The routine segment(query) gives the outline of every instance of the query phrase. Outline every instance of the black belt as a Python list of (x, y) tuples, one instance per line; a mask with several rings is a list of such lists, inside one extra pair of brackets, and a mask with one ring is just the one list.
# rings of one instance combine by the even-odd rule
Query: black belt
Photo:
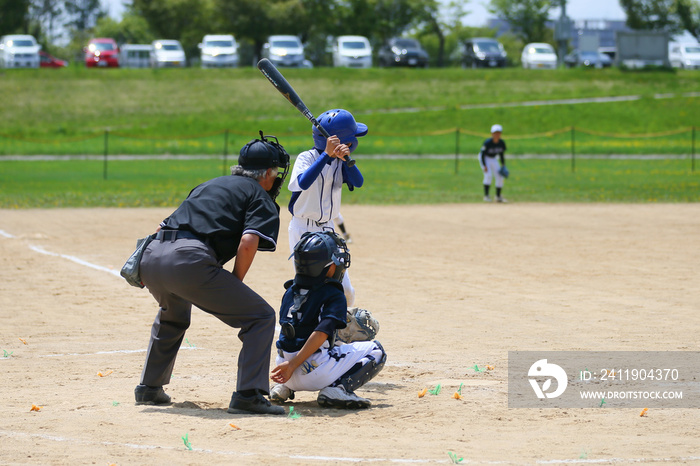
[(312, 224), (313, 224), (317, 227), (322, 227), (325, 225), (329, 224), (330, 221), (323, 222), (319, 222), (311, 219), (307, 219), (307, 226), (309, 226)]
[(195, 239), (204, 242), (204, 240), (199, 236), (189, 231), (183, 230), (161, 230), (156, 233), (155, 239), (162, 241), (160, 242), (169, 241), (174, 242), (175, 240), (184, 238), (189, 239)]

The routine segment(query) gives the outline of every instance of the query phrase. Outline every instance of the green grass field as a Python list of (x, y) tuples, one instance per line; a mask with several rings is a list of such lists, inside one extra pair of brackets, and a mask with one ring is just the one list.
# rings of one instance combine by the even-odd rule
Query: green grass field
[[(224, 173), (223, 161), (219, 159), (198, 160), (166, 160), (110, 161), (107, 165), (107, 180), (103, 179), (105, 165), (100, 161), (4, 162), (0, 163), (0, 208), (176, 206), (196, 184)], [(511, 174), (503, 193), (514, 202), (700, 202), (700, 171), (691, 172), (688, 159), (645, 160), (578, 159), (573, 173), (570, 160), (513, 159), (509, 163)], [(482, 175), (474, 157), (459, 160), (457, 167), (454, 160), (417, 159), (407, 160), (362, 159), (358, 155), (358, 164), (365, 178), (365, 186), (343, 196), (343, 202), (353, 204), (416, 204), (482, 202)], [(284, 188), (279, 203), (286, 206), (290, 193)]]
[[(700, 82), (697, 71), (627, 72), (615, 69), (595, 70), (580, 69), (547, 71), (514, 69), (492, 70), (432, 69), (425, 70), (385, 69), (360, 70), (323, 68), (311, 70), (283, 70), (286, 76), (315, 114), (334, 107), (347, 108), (370, 127), (370, 136), (364, 140), (361, 150), (371, 154), (451, 154), (455, 152), (455, 129), (461, 128), (460, 152), (469, 154), (477, 150), (493, 121), (503, 124), (510, 154), (567, 154), (572, 150), (568, 127), (576, 127), (576, 153), (607, 154), (688, 154), (692, 151), (693, 126), (700, 126)], [(212, 70), (189, 69), (177, 70), (98, 70), (73, 67), (59, 70), (6, 70), (0, 76), (5, 95), (0, 111), (0, 154), (103, 154), (105, 130), (110, 132), (108, 151), (113, 154), (223, 154), (225, 129), (229, 131), (231, 154), (260, 130), (280, 136), (291, 153), (307, 148), (310, 124), (287, 103), (256, 69)], [(628, 102), (515, 106), (511, 104), (549, 100), (629, 96), (640, 96), (639, 100)]]
[[(325, 68), (310, 70), (283, 70), (286, 76), (315, 114), (336, 106), (348, 109), (371, 128), (354, 155), (367, 179), (366, 186), (344, 197), (344, 202), (372, 204), (458, 202), (481, 202), (481, 175), (474, 159), (492, 123), (502, 123), (509, 156), (531, 154), (558, 154), (565, 159), (510, 159), (511, 174), (505, 193), (517, 202), (697, 202), (699, 197), (698, 172), (690, 169), (695, 152), (696, 126), (700, 126), (700, 73), (692, 71), (555, 70), (372, 69), (358, 70)], [(31, 154), (208, 154), (212, 159), (192, 161), (127, 161), (109, 160), (107, 180), (103, 179), (102, 161), (0, 162), (0, 206), (8, 208), (85, 206), (175, 206), (195, 184), (224, 172), (223, 153), (233, 163), (240, 147), (257, 135), (259, 128), (278, 136), (292, 156), (310, 146), (310, 124), (252, 67), (230, 70), (91, 70), (75, 67), (58, 70), (5, 70), (0, 73), (0, 84), (5, 92), (0, 111), (0, 155)], [(573, 174), (569, 157), (573, 154), (665, 154), (681, 158), (662, 160), (577, 159)], [(362, 156), (377, 154), (454, 154), (459, 153), (459, 174), (455, 174), (455, 160), (381, 160)], [(546, 105), (535, 101), (638, 95), (636, 100), (620, 102)]]

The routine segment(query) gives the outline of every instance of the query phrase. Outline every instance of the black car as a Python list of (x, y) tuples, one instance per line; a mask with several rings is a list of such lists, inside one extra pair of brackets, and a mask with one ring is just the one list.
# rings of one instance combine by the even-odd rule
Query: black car
[(464, 42), (464, 50), (462, 64), (463, 67), (477, 68), (484, 67), (492, 68), (501, 67), (505, 67), (507, 63), (507, 55), (502, 44), (496, 40), (491, 38), (473, 38)]
[(408, 38), (392, 38), (384, 46), (379, 49), (378, 54), (378, 59), (380, 66), (399, 66), (420, 67), (424, 68), (428, 66), (428, 55), (417, 40)]
[(579, 66), (588, 67), (601, 68), (610, 67), (612, 64), (612, 60), (608, 54), (596, 51), (584, 51), (574, 50), (573, 52), (564, 57), (564, 62), (567, 67), (571, 68)]

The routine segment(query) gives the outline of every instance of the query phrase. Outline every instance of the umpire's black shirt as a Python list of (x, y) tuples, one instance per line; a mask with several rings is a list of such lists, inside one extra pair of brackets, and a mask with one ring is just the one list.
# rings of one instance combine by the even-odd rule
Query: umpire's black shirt
[(256, 234), (260, 239), (258, 251), (275, 251), (279, 229), (279, 209), (257, 180), (239, 175), (229, 175), (212, 179), (194, 188), (180, 206), (160, 224), (163, 229), (186, 230), (196, 234), (208, 243), (215, 252), (219, 263), (223, 265), (236, 255), (242, 236), (249, 233)]

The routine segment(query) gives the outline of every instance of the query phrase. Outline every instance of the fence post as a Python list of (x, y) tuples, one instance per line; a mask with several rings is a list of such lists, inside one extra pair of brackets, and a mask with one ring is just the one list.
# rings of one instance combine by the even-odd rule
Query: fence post
[(695, 142), (696, 128), (694, 125), (692, 128), (692, 139), (691, 160), (691, 172), (694, 172), (695, 164)]
[(456, 139), (455, 154), (455, 174), (459, 173), (458, 172), (459, 151), (460, 149), (460, 128), (458, 127), (457, 126), (455, 135)]
[(573, 174), (575, 171), (575, 128), (573, 125), (571, 128), (571, 170)]
[(103, 180), (107, 180), (108, 157), (108, 141), (109, 131), (105, 129), (104, 136), (104, 147), (103, 168)]
[(226, 175), (227, 162), (228, 150), (228, 139), (229, 131), (230, 130), (226, 129), (224, 135), (224, 149), (223, 156), (224, 154), (223, 163), (223, 175)]

